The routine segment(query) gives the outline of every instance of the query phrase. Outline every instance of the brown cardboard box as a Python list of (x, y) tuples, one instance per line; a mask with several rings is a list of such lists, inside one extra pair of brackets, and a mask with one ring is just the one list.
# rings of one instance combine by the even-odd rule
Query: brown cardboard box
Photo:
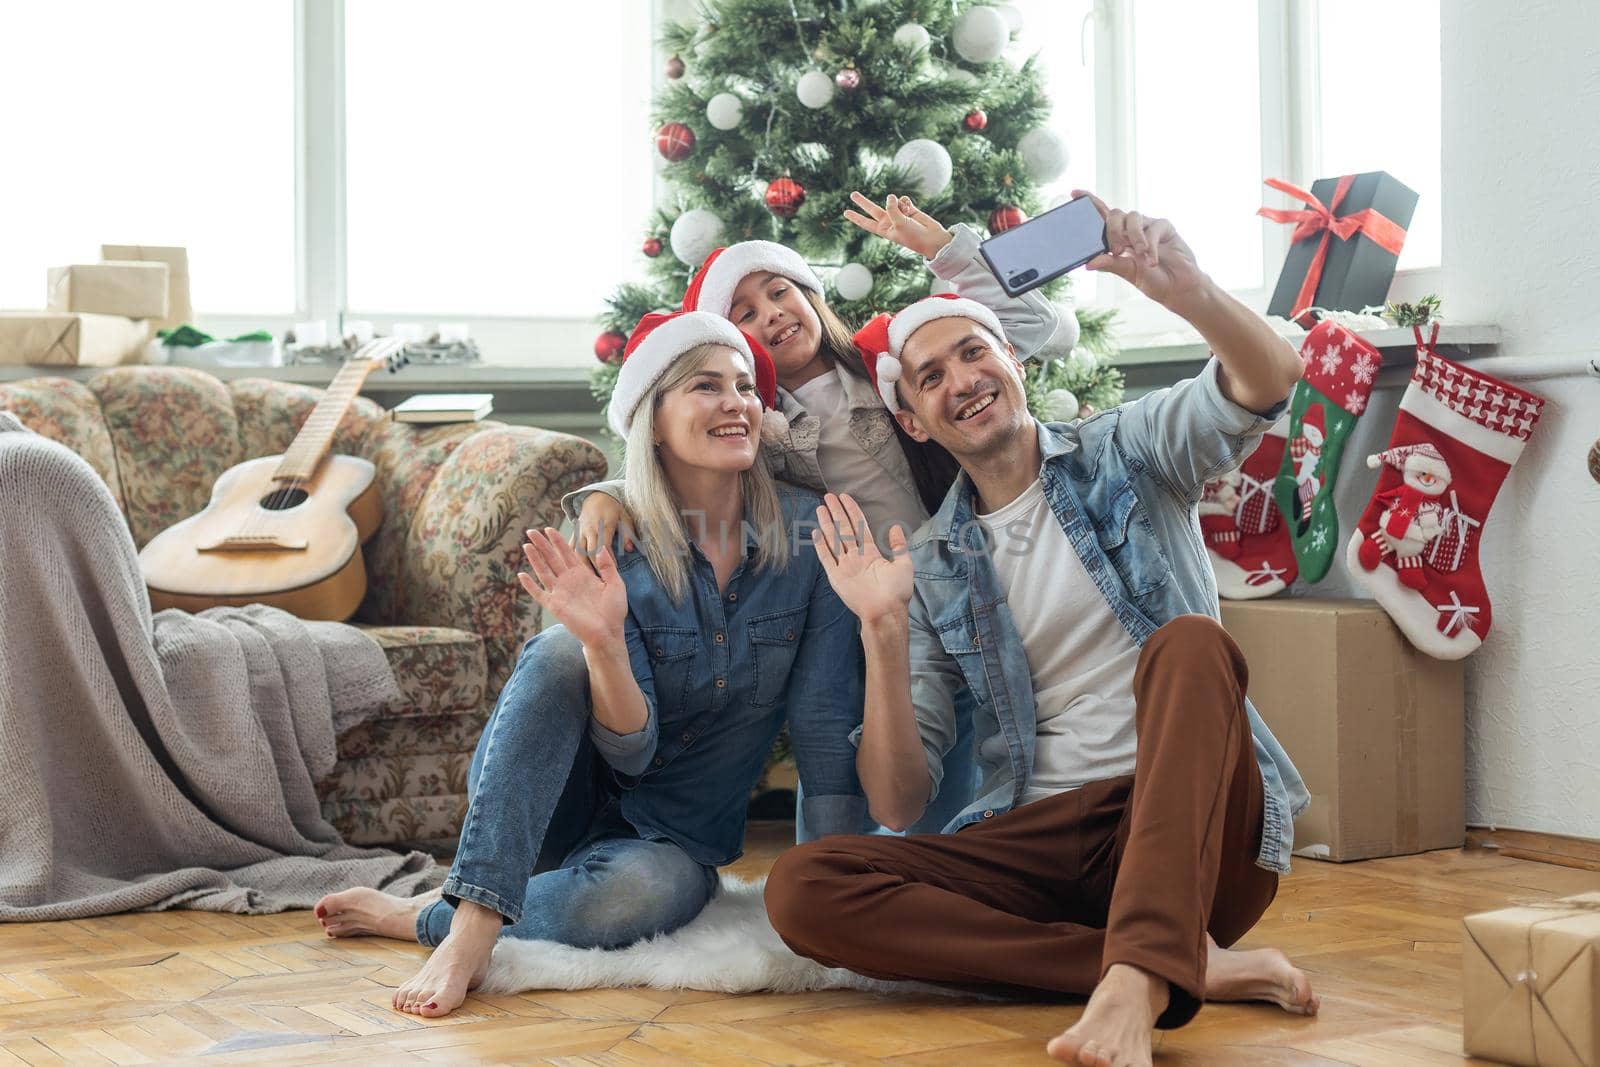
[(102, 259), (108, 261), (145, 261), (166, 263), (168, 267), (167, 309), (164, 317), (152, 324), (156, 330), (171, 329), (195, 321), (191, 302), (188, 257), (185, 247), (102, 244), (101, 249)]
[(1468, 916), (1464, 919), (1463, 976), (1464, 1047), (1467, 1054), (1525, 1067), (1600, 1067), (1600, 893), (1589, 894)]
[(148, 321), (116, 316), (46, 311), (0, 311), (0, 364), (28, 364), (50, 366), (68, 366), (77, 365), (106, 366), (140, 361), (151, 334)]
[(74, 312), (121, 316), (134, 319), (163, 319), (167, 313), (168, 268), (165, 263), (128, 261), (73, 265), (51, 268), (48, 273), (48, 308), (53, 311)]
[(1296, 854), (1346, 862), (1462, 846), (1465, 834), (1464, 664), (1433, 659), (1415, 649), (1374, 601), (1361, 600), (1277, 599), (1222, 602), (1222, 622), (1248, 657), (1250, 698), (1300, 771), (1312, 796), (1312, 806), (1295, 821)]

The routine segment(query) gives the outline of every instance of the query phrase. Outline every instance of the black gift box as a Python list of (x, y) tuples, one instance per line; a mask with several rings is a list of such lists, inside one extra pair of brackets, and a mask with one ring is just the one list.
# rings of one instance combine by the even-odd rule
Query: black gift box
[[(1356, 233), (1347, 241), (1324, 230), (1291, 245), (1266, 314), (1289, 318), (1321, 241), (1326, 237), (1328, 244), (1322, 274), (1310, 305), (1333, 310), (1357, 311), (1386, 301), (1396, 268), (1398, 255), (1385, 250), (1363, 233)], [(1410, 226), (1419, 195), (1384, 171), (1356, 174), (1346, 195), (1333, 210), (1334, 218), (1345, 218), (1369, 208), (1404, 230)], [(1331, 207), (1340, 177), (1316, 180), (1309, 192), (1323, 204)], [(1290, 211), (1308, 207), (1291, 197)]]

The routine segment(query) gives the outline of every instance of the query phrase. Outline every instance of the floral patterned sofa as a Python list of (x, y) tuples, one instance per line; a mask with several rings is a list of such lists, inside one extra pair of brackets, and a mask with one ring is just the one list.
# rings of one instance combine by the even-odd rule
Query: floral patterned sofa
[[(352, 843), (451, 847), (465, 813), (467, 768), (477, 739), (525, 639), (538, 629), (537, 608), (514, 581), (526, 528), (561, 524), (560, 496), (605, 474), (606, 460), (598, 448), (575, 436), (490, 421), (432, 426), (396, 423), (368, 398), (357, 397), (337, 431), (332, 450), (374, 462), (384, 505), (384, 522), (364, 550), (369, 589), (355, 619), (386, 651), (404, 697), (383, 715), (340, 736), (336, 771), (319, 786), (326, 815)], [(204, 508), (216, 477), (243, 459), (284, 452), (320, 395), (314, 388), (260, 379), (221, 381), (198, 370), (163, 367), (126, 367), (107, 370), (84, 382), (44, 377), (0, 385), (0, 409), (10, 410), (31, 429), (71, 447), (103, 475), (141, 547), (167, 526)]]

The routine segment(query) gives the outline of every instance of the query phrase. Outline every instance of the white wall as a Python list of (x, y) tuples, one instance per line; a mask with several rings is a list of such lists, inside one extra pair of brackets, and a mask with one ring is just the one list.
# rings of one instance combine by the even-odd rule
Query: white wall
[[(1585, 0), (1444, 0), (1442, 19), (1444, 234), (1441, 298), (1451, 322), (1497, 324), (1504, 332), (1499, 355), (1529, 359), (1600, 354), (1600, 6)], [(1600, 432), (1600, 380), (1573, 375), (1520, 383), (1549, 399), (1542, 420), (1502, 489), (1483, 533), (1481, 563), (1494, 612), (1493, 631), (1468, 663), (1468, 820), (1474, 823), (1600, 839), (1600, 486), (1586, 473), (1586, 453)], [(1385, 445), (1404, 382), (1386, 374), (1347, 451), (1335, 503), (1347, 531), (1364, 506), (1374, 480), (1360, 459)], [(1323, 583), (1300, 593), (1361, 596), (1341, 562)], [(1372, 117), (1375, 122), (1402, 121), (1405, 102), (1396, 100), (1393, 114)]]

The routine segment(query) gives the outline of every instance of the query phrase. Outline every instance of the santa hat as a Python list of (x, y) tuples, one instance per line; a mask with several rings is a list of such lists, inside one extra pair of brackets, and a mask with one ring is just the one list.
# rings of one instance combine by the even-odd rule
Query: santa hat
[(1374, 469), (1384, 463), (1403, 472), (1408, 470), (1422, 473), (1431, 473), (1447, 482), (1450, 476), (1449, 467), (1437, 448), (1431, 443), (1424, 442), (1418, 444), (1397, 446), (1368, 457), (1367, 466)]
[(752, 240), (713, 250), (693, 278), (683, 298), (682, 310), (708, 312), (727, 318), (731, 312), (734, 291), (745, 277), (757, 271), (778, 274), (819, 295), (823, 293), (822, 283), (812, 269), (797, 252), (781, 244), (763, 240)]
[(967, 318), (985, 327), (999, 340), (1004, 340), (1004, 330), (995, 312), (981, 303), (949, 293), (931, 295), (910, 305), (896, 315), (880, 314), (860, 329), (853, 338), (874, 388), (891, 413), (900, 410), (894, 386), (901, 376), (900, 356), (905, 342), (921, 327), (940, 318)]
[(681, 356), (701, 345), (710, 344), (724, 345), (737, 351), (753, 370), (758, 394), (765, 408), (772, 408), (776, 401), (776, 377), (771, 358), (760, 345), (722, 317), (704, 312), (648, 313), (641, 319), (626, 344), (607, 414), (609, 425), (618, 436), (626, 438), (632, 423), (635, 410), (643, 398)]
[(1323, 407), (1319, 404), (1311, 404), (1302, 416), (1301, 432), (1312, 445), (1320, 447), (1326, 438), (1325, 415)]

